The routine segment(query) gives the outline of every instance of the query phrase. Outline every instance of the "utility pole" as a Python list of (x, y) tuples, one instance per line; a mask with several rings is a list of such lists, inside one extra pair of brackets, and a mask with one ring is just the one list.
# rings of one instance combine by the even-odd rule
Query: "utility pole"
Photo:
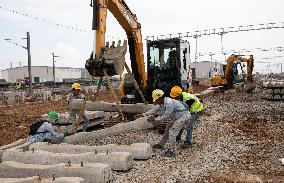
[[(28, 66), (29, 82), (29, 95), (33, 94), (32, 93), (32, 82), (31, 67), (31, 60), (30, 45), (30, 35), (28, 31), (27, 33), (27, 37), (21, 39), (26, 39), (27, 41), (27, 45), (26, 47), (19, 44), (15, 42), (11, 41), (12, 40), (7, 38), (5, 39), (4, 40), (11, 43), (15, 45), (23, 48), (27, 50), (28, 54)], [(12, 63), (11, 66), (12, 68)]]
[(53, 78), (54, 86), (56, 82), (55, 77), (55, 58), (60, 56), (55, 56), (54, 52), (53, 54), (52, 52), (53, 62)]
[(29, 82), (29, 94), (32, 94), (32, 80), (31, 65), (31, 60), (30, 45), (30, 35), (28, 31), (27, 33), (27, 38), (23, 38), (26, 39), (27, 39), (27, 47), (26, 47), (28, 54), (28, 66)]
[(213, 62), (213, 55), (215, 55), (215, 53), (210, 52), (209, 55), (211, 58), (211, 63), (209, 64), (210, 66), (210, 72), (209, 77), (212, 77), (212, 70), (211, 65)]
[(21, 69), (22, 65), (22, 62), (19, 62), (19, 66)]
[(215, 55), (215, 53), (211, 52), (209, 52), (209, 56), (211, 57), (211, 62), (213, 62), (213, 55)]
[(195, 64), (197, 62), (197, 58), (198, 44), (198, 40), (197, 42), (198, 37), (199, 37), (201, 36), (197, 34), (193, 36), (196, 40), (196, 44), (195, 57)]
[[(277, 47), (277, 51), (281, 54), (284, 50), (284, 47)], [(283, 66), (282, 68), (283, 64), (282, 62), (281, 65), (281, 73), (283, 73)], [(284, 23), (283, 24), (284, 26)]]
[(13, 67), (13, 65), (11, 61), (10, 63), (10, 69), (14, 68)]
[(224, 46), (223, 41), (223, 37), (226, 33), (225, 29), (224, 28), (220, 28), (222, 29), (222, 33), (221, 31), (219, 34), (221, 38), (221, 50), (222, 54), (224, 54), (224, 61), (226, 64), (226, 53), (225, 55), (224, 52)]

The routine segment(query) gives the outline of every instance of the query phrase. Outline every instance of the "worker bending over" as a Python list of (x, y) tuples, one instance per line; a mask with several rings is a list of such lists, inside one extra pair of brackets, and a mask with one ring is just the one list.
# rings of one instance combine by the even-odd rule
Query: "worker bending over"
[[(187, 148), (192, 146), (192, 134), (193, 128), (200, 115), (200, 114), (203, 109), (203, 105), (201, 101), (194, 95), (186, 92), (182, 92), (182, 89), (178, 86), (174, 86), (171, 90), (170, 96), (174, 99), (179, 100), (184, 102), (188, 105), (188, 109), (191, 115), (190, 119), (187, 122), (187, 128), (186, 140), (184, 144), (182, 146), (183, 148)], [(179, 141), (181, 140), (182, 132), (183, 134), (183, 128), (179, 133), (176, 140)]]
[(58, 113), (53, 111), (52, 111), (48, 113), (48, 118), (45, 120), (39, 121), (31, 125), (29, 135), (29, 142), (31, 143), (40, 142), (44, 142), (57, 141), (61, 140), (68, 135), (70, 134), (66, 133), (57, 133), (53, 127), (58, 119)]
[[(154, 109), (144, 113), (144, 116), (150, 116), (148, 119), (149, 122), (160, 122), (167, 118), (171, 118), (171, 121), (167, 126), (166, 132), (164, 132), (168, 134), (164, 134), (163, 137), (159, 143), (153, 146), (153, 148), (157, 148), (158, 147), (162, 148), (164, 146), (168, 139), (170, 140), (170, 148), (165, 151), (165, 155), (170, 157), (175, 155), (176, 141), (176, 137), (182, 128), (186, 126), (186, 122), (190, 118), (190, 114), (187, 110), (186, 106), (180, 102), (178, 101), (165, 96), (163, 91), (158, 89), (157, 89), (152, 92), (152, 96), (154, 105), (159, 105), (159, 108)], [(156, 117), (152, 115), (158, 115), (158, 117), (154, 118)]]
[[(76, 115), (80, 116), (80, 110), (76, 109), (70, 109), (69, 104), (73, 99), (81, 99), (85, 100), (85, 96), (81, 93), (81, 88), (79, 83), (74, 83), (72, 86), (72, 92), (71, 92), (67, 95), (68, 109), (69, 114), (71, 119), (73, 122), (73, 126), (75, 126), (76, 120)], [(82, 117), (83, 121), (84, 119), (83, 127), (83, 131), (85, 132), (88, 126), (89, 122), (88, 118), (86, 117), (85, 112)]]

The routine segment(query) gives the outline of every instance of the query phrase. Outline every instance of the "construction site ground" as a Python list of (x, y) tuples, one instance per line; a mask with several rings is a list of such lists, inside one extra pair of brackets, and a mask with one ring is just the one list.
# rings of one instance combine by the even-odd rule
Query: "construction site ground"
[[(0, 106), (0, 122), (1, 120), (0, 127), (1, 131), (0, 136), (0, 146), (8, 144), (13, 142), (21, 138), (24, 138), (28, 136), (29, 129), (30, 125), (40, 119), (42, 115), (48, 113), (49, 111), (66, 112), (67, 110), (67, 100), (61, 100), (59, 101), (37, 102), (32, 102), (10, 106)], [(108, 95), (108, 93), (100, 91), (97, 96), (97, 100), (100, 100), (109, 102), (114, 101), (113, 97)], [(92, 95), (88, 95), (87, 98), (91, 100)]]
[[(219, 182), (239, 180), (244, 177), (248, 177), (255, 181), (259, 178), (263, 180), (277, 182), (284, 182), (284, 166), (280, 163), (279, 159), (284, 157), (284, 103), (271, 101), (261, 100), (258, 92), (250, 94), (230, 90), (223, 93), (217, 93), (203, 98), (205, 105), (205, 109), (194, 130), (193, 147), (189, 149), (178, 149), (176, 157), (164, 157), (162, 151), (159, 150), (155, 152), (153, 158), (146, 161), (135, 161), (135, 167), (127, 172), (114, 172), (115, 176), (114, 182), (204, 182), (205, 180)], [(30, 124), (39, 119), (41, 115), (51, 110), (62, 112), (67, 111), (67, 105), (65, 100), (57, 102), (35, 103), (30, 103), (0, 108), (1, 134), (1, 138), (0, 145), (8, 144), (20, 138), (27, 137)], [(87, 142), (88, 145), (99, 145), (111, 143), (126, 144), (145, 142), (152, 144), (157, 143), (161, 137), (158, 131), (150, 129), (142, 131), (123, 134), (117, 136), (107, 137), (99, 140)], [(113, 101), (113, 98), (107, 93), (100, 93), (98, 100)]]

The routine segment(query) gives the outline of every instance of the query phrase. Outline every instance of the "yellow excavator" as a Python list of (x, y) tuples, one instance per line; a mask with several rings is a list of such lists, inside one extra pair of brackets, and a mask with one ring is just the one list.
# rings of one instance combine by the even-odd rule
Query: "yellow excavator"
[[(129, 71), (127, 64), (125, 62), (125, 55), (127, 51), (127, 42), (130, 54), (131, 66), (132, 72), (125, 76), (122, 82), (121, 99), (121, 103), (130, 103), (141, 102), (143, 98), (141, 94), (142, 92), (147, 101), (151, 101), (151, 92), (157, 88), (161, 88), (169, 95), (171, 87), (177, 85), (182, 86), (186, 91), (188, 75), (190, 68), (190, 46), (188, 42), (179, 38), (162, 39), (147, 41), (147, 72), (145, 69), (143, 46), (142, 40), (141, 25), (138, 21), (137, 17), (130, 9), (124, 0), (91, 0), (91, 6), (93, 9), (93, 24), (92, 28), (94, 32), (94, 44), (93, 51), (85, 66), (91, 75), (95, 77), (100, 77), (117, 75), (121, 75), (124, 70), (124, 67)], [(121, 41), (116, 45), (113, 41), (111, 45), (109, 43), (105, 43), (106, 27), (107, 9), (111, 12), (124, 30), (127, 36), (128, 41)], [(136, 79), (134, 83), (130, 79), (132, 78)], [(135, 82), (137, 83), (138, 87), (135, 87)]]
[[(253, 82), (253, 73), (252, 75), (254, 64), (254, 60), (253, 55), (250, 55), (249, 58), (243, 58), (242, 56), (232, 54), (234, 55), (232, 55), (228, 57), (226, 65), (224, 67), (224, 76), (217, 76), (219, 75), (214, 76), (210, 79), (211, 81), (211, 85), (214, 87), (219, 86), (223, 86), (226, 88), (232, 88), (235, 83), (237, 83), (236, 77), (238, 74), (237, 65), (243, 62), (247, 63), (247, 75), (246, 84), (247, 88), (245, 88), (249, 91), (253, 90), (255, 88)], [(244, 78), (243, 80), (240, 81), (244, 81)]]

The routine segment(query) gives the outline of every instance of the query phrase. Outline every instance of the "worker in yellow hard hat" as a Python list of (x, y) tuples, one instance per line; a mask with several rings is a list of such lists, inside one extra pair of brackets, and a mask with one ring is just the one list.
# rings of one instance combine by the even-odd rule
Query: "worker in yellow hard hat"
[[(159, 143), (153, 146), (153, 148), (162, 149), (166, 143), (169, 138), (170, 142), (170, 148), (165, 151), (165, 155), (170, 157), (175, 155), (176, 137), (181, 129), (185, 126), (186, 126), (186, 121), (190, 118), (190, 114), (187, 110), (186, 106), (182, 104), (182, 103), (178, 101), (165, 96), (163, 91), (158, 89), (157, 89), (152, 92), (152, 97), (154, 105), (159, 105), (159, 107), (155, 109), (149, 111), (143, 114), (145, 116), (150, 116), (148, 119), (149, 122), (160, 122), (167, 118), (171, 119), (171, 121), (167, 126), (165, 133)], [(153, 116), (158, 114), (158, 117)]]
[[(203, 109), (203, 105), (201, 100), (193, 94), (185, 92), (182, 91), (181, 87), (177, 86), (175, 86), (171, 89), (170, 96), (174, 99), (179, 100), (187, 104), (189, 112), (190, 112), (191, 116), (187, 123), (187, 131), (186, 140), (183, 146), (181, 147), (187, 148), (192, 146), (192, 134), (193, 128), (201, 113)], [(181, 140), (181, 136), (183, 132), (183, 128), (178, 135), (177, 137), (177, 141)]]
[[(72, 92), (69, 92), (68, 96), (67, 94), (68, 110), (70, 116), (70, 120), (72, 120), (74, 125), (76, 121), (76, 115), (78, 115), (80, 114), (80, 110), (76, 109), (70, 109), (69, 104), (73, 99), (84, 99), (85, 101), (85, 97), (81, 92), (81, 87), (80, 83), (75, 83), (71, 85), (72, 89)], [(82, 119), (84, 120), (83, 127), (83, 131), (86, 131), (87, 127), (88, 127), (89, 121), (86, 115), (84, 114), (83, 113)]]

